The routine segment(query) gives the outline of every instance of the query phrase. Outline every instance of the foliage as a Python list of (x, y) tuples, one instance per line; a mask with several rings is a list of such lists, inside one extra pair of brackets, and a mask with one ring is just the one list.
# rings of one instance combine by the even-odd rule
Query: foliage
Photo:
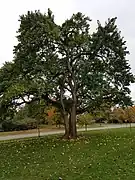
[(2, 123), (3, 130), (6, 131), (19, 130), (23, 130), (37, 128), (38, 125), (44, 124), (59, 125), (59, 126), (63, 124), (63, 120), (60, 113), (58, 109), (52, 106), (46, 106), (43, 101), (41, 103), (41, 100), (39, 105), (39, 102), (34, 101), (34, 102), (31, 103), (19, 108), (15, 115), (14, 115), (13, 119), (8, 120), (4, 120)]
[(113, 106), (113, 104), (108, 102), (109, 103), (105, 103), (101, 104), (101, 106), (95, 110), (94, 110), (93, 114), (95, 118), (95, 122), (98, 123), (102, 123), (106, 121), (106, 122), (110, 121), (112, 114), (112, 110), (111, 109)]
[(113, 110), (112, 119), (112, 123), (113, 121), (113, 120), (117, 120), (119, 122), (124, 122), (126, 119), (126, 115), (124, 109), (120, 108), (116, 108)]
[(56, 126), (59, 125), (59, 126), (63, 124), (63, 122), (64, 124), (63, 119), (60, 112), (58, 108), (52, 106), (48, 106), (45, 110), (45, 111), (47, 114), (47, 115), (48, 124), (53, 124), (51, 125), (56, 124)]
[(15, 131), (26, 130), (33, 129), (37, 128), (37, 124), (36, 120), (28, 118), (26, 119), (21, 119), (20, 121), (20, 119), (16, 121), (12, 120), (6, 120), (2, 122), (2, 130), (6, 132), (7, 131)]
[(2, 121), (2, 129), (5, 131), (23, 130), (25, 130), (37, 128), (38, 125), (41, 124), (46, 123), (47, 121), (44, 114), (45, 104), (42, 103), (38, 104), (40, 103), (36, 101), (32, 102), (32, 103), (19, 108), (16, 112), (12, 118), (7, 118)]
[(46, 117), (47, 115), (45, 111), (46, 105), (44, 102), (45, 101), (39, 100), (41, 101), (35, 101), (20, 108), (19, 109), (14, 118), (15, 121), (18, 120), (30, 118), (37, 120), (39, 120), (43, 123), (45, 124), (46, 122)]
[(109, 130), (90, 132), (84, 134), (78, 139), (74, 141), (66, 141), (60, 140), (56, 137), (53, 136), (41, 138), (33, 138), (25, 140), (17, 140), (5, 142), (0, 142), (0, 169), (1, 179), (4, 180), (10, 179), (11, 180), (19, 180), (17, 179), (25, 180), (30, 179), (28, 180), (58, 179), (61, 177), (66, 180), (71, 180), (76, 178), (78, 180), (86, 180), (90, 179), (93, 180), (97, 179), (101, 180), (104, 179), (108, 179), (112, 180), (117, 179), (123, 180), (134, 179), (135, 150), (135, 131), (132, 127), (132, 133), (129, 133), (129, 129), (128, 129), (113, 130)]
[(116, 108), (114, 109), (112, 114), (112, 118), (118, 120), (120, 123), (120, 121), (123, 122), (129, 122), (127, 123), (131, 122), (135, 122), (135, 106), (130, 106), (132, 107), (127, 107), (123, 109), (124, 108)]
[(91, 115), (93, 114), (88, 113), (84, 113), (84, 114), (79, 115), (77, 119), (79, 120), (77, 120), (77, 124), (78, 124), (82, 126), (86, 125), (84, 126), (86, 126), (91, 124), (94, 119), (95, 118)]
[(101, 122), (106, 122), (104, 121), (111, 123), (124, 123), (128, 122), (126, 123), (133, 122), (134, 124), (135, 120), (135, 106), (130, 106), (122, 108), (123, 107), (114, 107), (114, 108), (109, 106), (106, 104), (107, 105), (103, 105), (99, 108), (101, 109), (98, 109), (93, 112), (94, 118), (96, 121), (96, 122), (100, 123)]

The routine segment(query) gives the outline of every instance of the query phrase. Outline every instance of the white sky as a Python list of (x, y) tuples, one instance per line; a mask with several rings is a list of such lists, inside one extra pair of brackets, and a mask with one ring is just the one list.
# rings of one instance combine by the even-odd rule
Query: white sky
[[(1, 25), (0, 30), (0, 67), (5, 61), (9, 61), (13, 59), (13, 47), (17, 42), (15, 36), (19, 26), (18, 18), (19, 20), (19, 15), (25, 14), (29, 10), (41, 10), (41, 12), (46, 12), (49, 7), (53, 11), (57, 23), (60, 24), (66, 19), (70, 17), (74, 13), (79, 11), (87, 15), (93, 20), (92, 25), (93, 31), (96, 27), (96, 20), (100, 20), (102, 23), (110, 17), (118, 17), (117, 24), (119, 28), (122, 32), (122, 34), (127, 42), (128, 49), (130, 52), (129, 60), (132, 68), (132, 72), (135, 73), (135, 60), (134, 62), (135, 54), (135, 26), (134, 22), (135, 12), (134, 8), (135, 6), (135, 0), (0, 0), (0, 21)], [(132, 96), (135, 101), (135, 85), (131, 85)]]

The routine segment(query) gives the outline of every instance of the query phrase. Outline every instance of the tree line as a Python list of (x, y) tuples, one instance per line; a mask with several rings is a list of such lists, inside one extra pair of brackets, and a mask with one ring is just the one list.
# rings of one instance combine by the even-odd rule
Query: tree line
[[(21, 107), (18, 111), (14, 112), (14, 116), (12, 120), (9, 116), (0, 124), (2, 125), (1, 130), (6, 131), (21, 130), (36, 129), (47, 128), (45, 127), (52, 128), (63, 128), (64, 126), (64, 120), (59, 109), (50, 105), (51, 106), (45, 106), (45, 105), (41, 107), (34, 102), (28, 105), (27, 104), (23, 107)], [(97, 123), (101, 125), (103, 123), (135, 123), (135, 106), (131, 106), (124, 108), (118, 107), (110, 108), (110, 107), (106, 105), (102, 105), (102, 108), (98, 109), (99, 108), (96, 109), (92, 112), (87, 112), (77, 115), (77, 119), (76, 122), (79, 128), (80, 127), (84, 127), (87, 131), (87, 127)]]

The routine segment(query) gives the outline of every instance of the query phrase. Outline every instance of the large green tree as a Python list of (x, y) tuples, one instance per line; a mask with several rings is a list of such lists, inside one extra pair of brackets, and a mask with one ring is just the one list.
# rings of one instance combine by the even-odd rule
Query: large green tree
[(131, 98), (129, 97), (130, 91), (128, 87), (132, 81), (134, 83), (134, 77), (130, 71), (130, 67), (126, 56), (129, 52), (127, 50), (126, 43), (121, 36), (116, 25), (115, 24), (116, 18), (108, 19), (108, 21), (102, 26), (98, 20), (96, 32), (90, 34), (90, 18), (81, 13), (73, 14), (71, 18), (67, 20), (60, 26), (55, 23), (54, 15), (52, 13), (50, 9), (49, 9), (47, 14), (42, 14), (40, 11), (30, 12), (24, 15), (20, 16), (20, 27), (18, 31), (18, 44), (14, 49), (14, 58), (12, 66), (15, 71), (14, 78), (9, 78), (12, 84), (5, 88), (4, 94), (9, 96), (12, 103), (16, 104), (19, 102), (15, 100), (17, 97), (23, 99), (22, 103), (26, 103), (35, 100), (39, 100), (41, 97), (45, 101), (54, 105), (60, 108), (62, 116), (64, 117), (65, 123), (65, 138), (76, 138), (77, 134), (76, 125), (76, 114), (90, 110), (104, 103), (109, 102), (120, 105), (126, 105), (131, 104)]

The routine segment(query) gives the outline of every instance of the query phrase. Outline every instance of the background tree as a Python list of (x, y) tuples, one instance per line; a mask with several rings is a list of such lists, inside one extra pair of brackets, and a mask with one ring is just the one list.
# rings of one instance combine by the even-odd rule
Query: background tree
[(129, 107), (119, 108), (121, 107), (117, 108), (114, 108), (113, 112), (112, 110), (112, 120), (117, 120), (119, 122), (126, 123), (130, 123), (135, 122), (135, 110), (134, 106), (127, 106)]
[(84, 126), (85, 126), (85, 130), (87, 130), (87, 126), (91, 124), (92, 124), (93, 120), (94, 120), (94, 116), (92, 114), (88, 113), (84, 113), (84, 114), (79, 115), (77, 119), (78, 119), (77, 122), (79, 125)]
[(99, 107), (95, 109), (93, 113), (95, 116), (96, 122), (100, 123), (101, 126), (101, 123), (106, 122), (104, 121), (109, 122), (110, 122), (112, 114), (112, 109), (114, 104), (109, 102), (107, 102), (102, 104), (99, 106)]
[(47, 115), (48, 123), (54, 125), (55, 124), (57, 128), (58, 124), (60, 129), (60, 125), (63, 125), (63, 119), (60, 112), (58, 108), (55, 107), (50, 105), (50, 106), (47, 107), (45, 111), (46, 111)]

